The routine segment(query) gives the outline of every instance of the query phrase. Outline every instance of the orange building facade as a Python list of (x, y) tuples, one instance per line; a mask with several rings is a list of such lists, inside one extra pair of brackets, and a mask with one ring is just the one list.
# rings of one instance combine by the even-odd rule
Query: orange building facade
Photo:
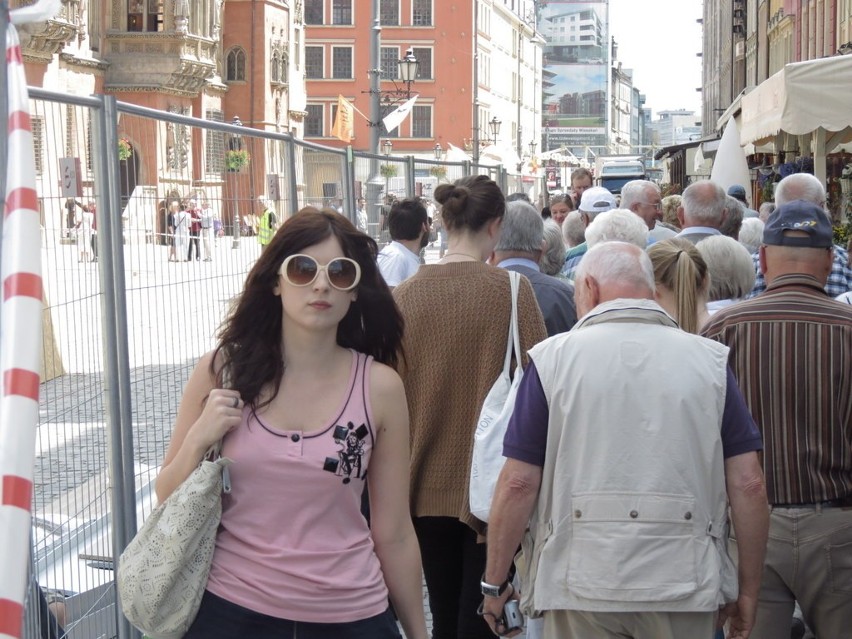
[(335, 147), (346, 144), (331, 136), (339, 94), (353, 103), (356, 109), (352, 145), (356, 150), (370, 150), (370, 57), (374, 20), (374, 1), (379, 4), (380, 34), (381, 103), (383, 115), (397, 107), (406, 98), (386, 95), (399, 87), (397, 63), (410, 49), (419, 63), (419, 70), (410, 92), (419, 96), (413, 110), (399, 128), (388, 133), (381, 124), (380, 138), (393, 140), (393, 153), (432, 158), (437, 143), (446, 151), (450, 144), (471, 151), (475, 137), (484, 146), (492, 140), (486, 123), (495, 116), (504, 123), (498, 142), (512, 148), (538, 139), (540, 116), (540, 47), (533, 24), (532, 2), (446, 2), (439, 0), (305, 0), (306, 43), (305, 60), (307, 100), (305, 138)]

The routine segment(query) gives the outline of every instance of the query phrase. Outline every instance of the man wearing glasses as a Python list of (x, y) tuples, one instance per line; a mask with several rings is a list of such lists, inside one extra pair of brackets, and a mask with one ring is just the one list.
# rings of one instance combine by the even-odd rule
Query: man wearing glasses
[(620, 208), (630, 210), (644, 221), (649, 229), (649, 244), (658, 241), (674, 237), (676, 233), (660, 225), (657, 225), (657, 221), (662, 219), (662, 200), (660, 188), (657, 184), (647, 180), (634, 180), (627, 183), (622, 187)]

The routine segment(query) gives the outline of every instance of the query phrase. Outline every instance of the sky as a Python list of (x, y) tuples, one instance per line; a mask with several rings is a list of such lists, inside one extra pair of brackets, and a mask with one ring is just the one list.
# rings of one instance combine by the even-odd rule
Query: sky
[(624, 68), (633, 69), (633, 85), (646, 95), (645, 108), (651, 108), (654, 120), (660, 111), (684, 108), (701, 114), (701, 93), (694, 90), (702, 85), (701, 58), (696, 56), (702, 49), (702, 29), (696, 20), (702, 17), (702, 0), (609, 0), (610, 30), (618, 45), (618, 57)]

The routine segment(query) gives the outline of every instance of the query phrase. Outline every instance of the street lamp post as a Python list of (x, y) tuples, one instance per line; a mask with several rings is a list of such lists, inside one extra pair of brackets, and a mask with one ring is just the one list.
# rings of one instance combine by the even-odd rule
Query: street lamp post
[[(241, 224), (239, 212), (239, 195), (235, 188), (234, 192), (233, 221), (234, 225), (233, 232), (232, 249), (238, 249), (240, 245), (240, 228)], [(232, 151), (243, 151), (243, 142), (241, 134), (232, 134), (229, 140), (229, 149)], [(242, 126), (242, 123), (238, 115), (234, 115), (232, 119), (231, 124), (235, 126)]]
[(383, 144), (383, 148), (384, 154), (386, 158), (385, 165), (385, 195), (386, 201), (390, 195), (389, 188), (389, 179), (390, 175), (389, 164), (387, 158), (392, 153), (393, 144), (390, 139), (386, 139)]
[(443, 154), (443, 150), (440, 144), (436, 142), (436, 143), (433, 150), (434, 152), (434, 156), (436, 161), (440, 161), (442, 158)]
[(496, 146), (500, 128), (502, 123), (495, 115), (489, 122), (489, 127), (492, 137), (492, 144)]

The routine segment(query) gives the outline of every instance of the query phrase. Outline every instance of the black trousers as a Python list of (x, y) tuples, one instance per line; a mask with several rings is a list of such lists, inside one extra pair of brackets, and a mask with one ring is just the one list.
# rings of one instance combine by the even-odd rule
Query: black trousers
[(198, 235), (194, 235), (190, 235), (189, 243), (187, 259), (192, 260), (193, 246), (195, 247), (195, 253), (196, 259), (200, 259), (199, 237)]
[(433, 622), (432, 639), (493, 639), (494, 635), (485, 621), (475, 613), (483, 598), (480, 588), (480, 581), (485, 568), (486, 556), (486, 545), (476, 543), (476, 533), (465, 524), (452, 517), (418, 517), (413, 520), (420, 547), (425, 578), (429, 594), (429, 601)]
[[(198, 615), (183, 639), (337, 639), (401, 639), (401, 634), (390, 611), (366, 619), (344, 623), (314, 623), (298, 622), (269, 616), (250, 610), (219, 597), (207, 591), (204, 594)], [(332, 608), (335, 602), (328, 602)]]

